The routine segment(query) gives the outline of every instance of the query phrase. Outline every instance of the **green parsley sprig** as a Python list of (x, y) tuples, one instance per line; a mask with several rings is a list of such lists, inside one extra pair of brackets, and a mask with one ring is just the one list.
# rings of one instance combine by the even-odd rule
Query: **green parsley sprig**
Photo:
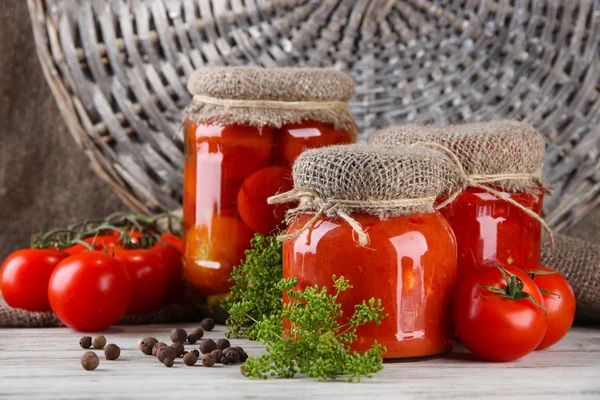
[(267, 315), (271, 315), (281, 309), (283, 292), (278, 286), (283, 275), (282, 252), (282, 244), (273, 236), (265, 237), (257, 233), (251, 242), (251, 249), (246, 251), (246, 259), (241, 265), (234, 268), (230, 280), (233, 284), (229, 296), (223, 303), (223, 308), (228, 311), (229, 317), (226, 323), (229, 329), (228, 336), (233, 337), (247, 336), (250, 340), (256, 340), (255, 323)]
[(279, 310), (254, 323), (254, 335), (266, 346), (266, 353), (256, 358), (249, 358), (241, 370), (246, 377), (267, 379), (270, 375), (289, 379), (300, 373), (322, 381), (344, 375), (348, 381), (360, 381), (361, 376), (368, 377), (382, 369), (382, 354), (386, 351), (385, 347), (375, 342), (370, 349), (363, 353), (350, 351), (350, 344), (357, 339), (356, 331), (358, 327), (371, 322), (379, 324), (386, 316), (380, 301), (373, 298), (356, 305), (354, 313), (344, 324), (340, 324), (343, 314), (338, 298), (341, 293), (352, 288), (348, 280), (333, 276), (335, 293), (329, 295), (326, 287), (308, 287), (303, 291), (291, 289), (298, 284), (295, 278), (281, 280), (277, 285), (278, 290), (285, 291), (290, 300)]

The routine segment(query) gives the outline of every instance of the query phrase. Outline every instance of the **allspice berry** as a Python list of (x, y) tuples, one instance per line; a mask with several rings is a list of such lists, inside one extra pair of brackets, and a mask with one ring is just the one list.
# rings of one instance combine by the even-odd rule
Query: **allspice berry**
[(139, 348), (142, 352), (143, 353), (147, 355), (152, 355), (154, 345), (158, 343), (157, 339), (153, 337), (145, 337), (138, 342), (138, 346)]
[(89, 371), (94, 370), (98, 367), (99, 363), (99, 359), (97, 355), (93, 352), (91, 351), (86, 351), (82, 356), (80, 360), (81, 364), (84, 369)]
[(170, 337), (173, 343), (180, 342), (185, 342), (188, 336), (186, 331), (184, 329), (180, 328), (176, 328), (171, 331)]
[(102, 335), (97, 335), (99, 336), (95, 336), (92, 341), (92, 347), (96, 349), (103, 349), (106, 344), (106, 338)]
[(167, 346), (167, 344), (163, 342), (157, 342), (157, 343), (153, 345), (152, 352), (151, 354), (154, 356), (157, 356), (158, 350), (162, 347)]
[(197, 341), (198, 340), (202, 339), (205, 333), (203, 329), (199, 327), (194, 329), (193, 330), (191, 334), (196, 336)]
[(215, 325), (215, 321), (211, 318), (204, 318), (200, 323), (200, 325), (204, 331), (211, 331), (214, 329)]
[(216, 343), (218, 348), (222, 350), (223, 350), (230, 347), (230, 343), (228, 339), (225, 338), (221, 338), (216, 341)]
[(237, 349), (233, 348), (228, 348), (224, 350), (223, 351), (223, 364), (233, 364), (237, 363), (240, 359), (240, 355)]
[(165, 359), (169, 358), (174, 360), (176, 357), (176, 350), (171, 346), (161, 346), (157, 352), (157, 357), (160, 362), (164, 362), (166, 360)]
[(242, 352), (240, 355), (240, 361), (244, 363), (245, 363), (249, 356), (248, 355), (246, 352)]
[(215, 356), (215, 359), (217, 363), (222, 363), (223, 361), (223, 353), (221, 349), (216, 349), (211, 352), (211, 354)]
[(217, 344), (211, 339), (205, 339), (200, 342), (199, 349), (201, 353), (206, 354), (207, 354), (217, 349)]
[(111, 343), (112, 344), (109, 344), (105, 347), (104, 352), (106, 360), (115, 360), (119, 357), (121, 352), (119, 347), (115, 344)]
[(191, 366), (195, 365), (198, 359), (198, 357), (195, 353), (191, 352), (192, 353), (187, 353), (183, 358), (184, 365)]
[(182, 355), (185, 350), (184, 346), (182, 342), (175, 342), (170, 346), (173, 347), (175, 349), (176, 353), (176, 357), (178, 357)]
[(210, 354), (205, 354), (202, 359), (202, 364), (206, 367), (212, 367), (216, 362), (214, 355)]
[(195, 344), (201, 337), (193, 333), (192, 333), (188, 335), (187, 341), (191, 344)]
[(166, 367), (171, 368), (174, 364), (174, 359), (168, 357), (163, 360), (163, 363)]
[(89, 336), (84, 336), (80, 338), (79, 343), (80, 347), (87, 349), (91, 347), (92, 342), (92, 338)]

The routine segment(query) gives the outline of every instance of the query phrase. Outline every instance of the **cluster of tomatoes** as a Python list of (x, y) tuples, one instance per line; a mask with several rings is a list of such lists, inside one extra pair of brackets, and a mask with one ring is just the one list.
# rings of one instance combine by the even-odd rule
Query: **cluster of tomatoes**
[(556, 271), (546, 267), (539, 267), (523, 270), (510, 266), (489, 265), (474, 269), (463, 278), (457, 288), (453, 305), (453, 318), (458, 337), (468, 350), (481, 358), (492, 361), (511, 361), (521, 358), (535, 350), (543, 349), (553, 345), (564, 337), (572, 325), (575, 313), (575, 297), (572, 289), (564, 276)]
[(129, 214), (110, 217), (112, 222), (121, 221), (120, 227), (104, 222), (97, 226), (91, 227), (87, 225), (81, 230), (70, 229), (51, 232), (47, 235), (35, 237), (31, 248), (18, 250), (7, 257), (0, 270), (0, 289), (6, 302), (10, 307), (40, 312), (52, 311), (64, 324), (73, 329), (87, 332), (103, 330), (120, 320), (126, 314), (141, 314), (149, 312), (166, 303), (180, 300), (184, 293), (184, 286), (182, 278), (182, 241), (176, 233), (159, 234), (154, 225), (158, 217), (148, 226), (147, 218)]

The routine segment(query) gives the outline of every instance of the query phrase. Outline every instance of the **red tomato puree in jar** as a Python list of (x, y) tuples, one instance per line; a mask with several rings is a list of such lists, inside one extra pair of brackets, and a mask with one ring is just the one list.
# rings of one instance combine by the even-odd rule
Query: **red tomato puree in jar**
[(342, 325), (353, 315), (356, 305), (373, 298), (381, 300), (386, 317), (378, 324), (370, 322), (358, 328), (356, 341), (349, 343), (350, 349), (362, 352), (368, 350), (376, 341), (388, 350), (383, 356), (387, 360), (413, 360), (446, 354), (453, 348), (455, 337), (451, 316), (451, 302), (457, 279), (456, 241), (449, 224), (434, 208), (435, 199), (456, 177), (452, 175), (452, 163), (435, 150), (424, 148), (407, 148), (396, 149), (359, 145), (348, 145), (309, 150), (301, 154), (293, 166), (294, 191), (269, 199), (273, 202), (294, 200), (295, 196), (302, 201), (292, 211), (292, 219), (284, 236), (283, 255), (284, 278), (297, 277), (299, 289), (317, 285), (333, 290), (333, 276), (346, 278), (354, 288), (341, 293), (338, 298), (343, 314), (340, 321)]

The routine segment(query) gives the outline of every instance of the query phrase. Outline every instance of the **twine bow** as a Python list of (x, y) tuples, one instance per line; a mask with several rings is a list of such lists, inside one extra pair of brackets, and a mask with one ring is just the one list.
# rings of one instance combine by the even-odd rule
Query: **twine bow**
[(315, 213), (302, 227), (292, 234), (281, 235), (277, 238), (282, 241), (298, 237), (303, 233), (324, 214), (334, 214), (345, 220), (351, 227), (357, 236), (359, 246), (365, 246), (369, 244), (369, 237), (359, 222), (348, 214), (346, 210), (354, 209), (369, 210), (387, 210), (391, 208), (395, 208), (426, 205), (433, 205), (435, 198), (430, 197), (411, 199), (379, 200), (375, 199), (359, 200), (354, 200), (331, 198), (323, 199), (315, 190), (308, 188), (295, 188), (287, 192), (270, 197), (267, 199), (268, 204), (275, 204), (286, 203), (294, 201), (298, 201), (301, 203), (297, 207), (288, 211), (287, 217), (309, 211), (314, 211)]
[(227, 108), (265, 108), (285, 110), (303, 110), (307, 111), (314, 110), (335, 110), (348, 111), (348, 103), (344, 101), (288, 101), (266, 100), (229, 99), (225, 99), (202, 95), (193, 95), (194, 100), (207, 104), (215, 105)]
[[(445, 146), (434, 142), (416, 142), (410, 146), (425, 146), (439, 149), (445, 152), (454, 162), (457, 166), (462, 176), (469, 186), (479, 188), (516, 207), (540, 223), (548, 234), (550, 242), (550, 248), (554, 247), (554, 239), (552, 231), (543, 219), (539, 215), (507, 196), (502, 192), (494, 189), (486, 185), (487, 184), (503, 180), (522, 180), (535, 179), (541, 182), (541, 174), (524, 173), (514, 174), (492, 174), (488, 175), (468, 174), (464, 169), (462, 163), (456, 154), (452, 150)], [(438, 210), (448, 205), (458, 197), (464, 189), (459, 189), (436, 207)]]

